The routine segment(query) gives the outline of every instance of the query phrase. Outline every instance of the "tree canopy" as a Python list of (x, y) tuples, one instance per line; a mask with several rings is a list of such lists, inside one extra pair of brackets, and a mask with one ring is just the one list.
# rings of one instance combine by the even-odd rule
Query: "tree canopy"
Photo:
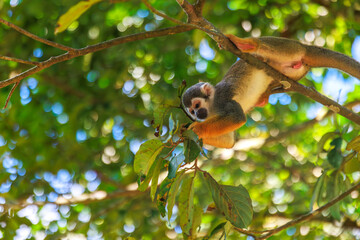
[[(206, 1), (132, 0), (42, 1), (0, 0), (0, 49), (0, 99), (5, 108), (0, 111), (0, 158), (2, 169), (0, 173), (0, 238), (7, 239), (291, 239), (359, 239), (360, 138), (359, 133), (360, 80), (333, 69), (313, 69), (298, 84), (275, 72), (265, 64), (237, 50), (223, 34), (231, 33), (240, 37), (278, 36), (295, 39), (305, 43), (324, 47), (346, 54), (360, 61), (360, 4), (354, 0), (337, 1), (319, 0), (230, 0)], [(237, 131), (237, 143), (233, 149), (221, 149), (205, 146), (192, 131), (185, 129), (192, 122), (181, 107), (181, 95), (184, 89), (202, 80), (217, 84), (238, 57), (267, 71), (281, 81), (292, 85), (287, 93), (272, 94), (265, 108), (256, 108), (249, 113), (246, 124)]]

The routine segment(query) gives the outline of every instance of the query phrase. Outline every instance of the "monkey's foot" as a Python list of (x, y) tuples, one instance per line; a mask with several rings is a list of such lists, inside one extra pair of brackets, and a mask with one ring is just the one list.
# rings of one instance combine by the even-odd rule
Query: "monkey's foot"
[(243, 52), (253, 52), (257, 50), (258, 46), (257, 42), (253, 39), (252, 38), (248, 38), (244, 39), (245, 38), (240, 38), (231, 34), (226, 34), (227, 37), (235, 44), (237, 48)]
[(300, 69), (301, 68), (303, 64), (302, 61), (297, 61), (293, 63), (292, 66), (293, 69)]

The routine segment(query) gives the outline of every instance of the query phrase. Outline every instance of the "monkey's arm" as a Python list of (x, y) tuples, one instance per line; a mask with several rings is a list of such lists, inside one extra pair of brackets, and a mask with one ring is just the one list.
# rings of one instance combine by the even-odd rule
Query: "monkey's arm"
[(229, 135), (234, 131), (244, 125), (246, 121), (246, 117), (241, 107), (238, 103), (233, 100), (222, 102), (223, 103), (217, 102), (218, 106), (217, 115), (212, 116), (208, 118), (202, 122), (195, 122), (188, 127), (193, 130), (203, 141), (205, 143), (215, 146), (220, 146), (220, 142), (224, 141), (221, 147), (232, 147), (234, 143), (234, 135)]

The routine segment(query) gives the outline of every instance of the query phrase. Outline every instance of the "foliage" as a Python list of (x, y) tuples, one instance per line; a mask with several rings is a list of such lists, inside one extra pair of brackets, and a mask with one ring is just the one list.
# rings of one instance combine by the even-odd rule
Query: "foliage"
[[(212, 40), (198, 29), (184, 33), (130, 42), (54, 65), (21, 81), (14, 93), (7, 109), (1, 110), (0, 139), (0, 160), (2, 164), (0, 175), (0, 239), (57, 239), (61, 238), (118, 239), (250, 239), (253, 233), (240, 228), (260, 231), (273, 228), (318, 208), (345, 192), (360, 180), (360, 149), (359, 126), (342, 117), (328, 114), (322, 121), (310, 120), (327, 109), (298, 94), (280, 94), (272, 96), (266, 108), (256, 108), (249, 114), (247, 124), (238, 130), (239, 143), (231, 150), (205, 148), (193, 132), (184, 128), (191, 122), (179, 105), (183, 89), (201, 80), (217, 83), (236, 59), (230, 53), (220, 50)], [(350, 1), (264, 1), (221, 0), (205, 2), (203, 16), (224, 32), (246, 37), (264, 35), (290, 37), (359, 57), (360, 4)], [(146, 5), (138, 1), (39, 1), (0, 1), (1, 17), (38, 36), (75, 48), (81, 48), (118, 37), (174, 26), (172, 22), (151, 12)], [(358, 238), (359, 192), (355, 191), (311, 220), (297, 224), (277, 233), (276, 239), (347, 239)], [(53, 56), (61, 55), (63, 51), (33, 40), (4, 25), (0, 29), (2, 55), (33, 61), (43, 61)], [(336, 72), (315, 69), (301, 82), (331, 96), (338, 85), (344, 89), (331, 97), (342, 103), (358, 100), (359, 86), (358, 81)], [(149, 1), (153, 7), (172, 17), (185, 22), (187, 17), (176, 1)], [(17, 62), (0, 60), (2, 81), (31, 67)], [(1, 100), (4, 104), (10, 90), (4, 87), (0, 91)], [(334, 76), (341, 84), (330, 81)], [(333, 91), (327, 90), (329, 83)]]

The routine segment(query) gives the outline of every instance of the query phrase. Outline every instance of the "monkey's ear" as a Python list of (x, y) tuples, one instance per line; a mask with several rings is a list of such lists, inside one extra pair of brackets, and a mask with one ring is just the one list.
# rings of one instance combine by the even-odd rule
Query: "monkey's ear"
[(204, 83), (201, 87), (201, 89), (202, 93), (209, 97), (210, 96), (212, 96), (214, 94), (215, 90), (215, 89), (211, 84), (206, 82), (207, 83)]

